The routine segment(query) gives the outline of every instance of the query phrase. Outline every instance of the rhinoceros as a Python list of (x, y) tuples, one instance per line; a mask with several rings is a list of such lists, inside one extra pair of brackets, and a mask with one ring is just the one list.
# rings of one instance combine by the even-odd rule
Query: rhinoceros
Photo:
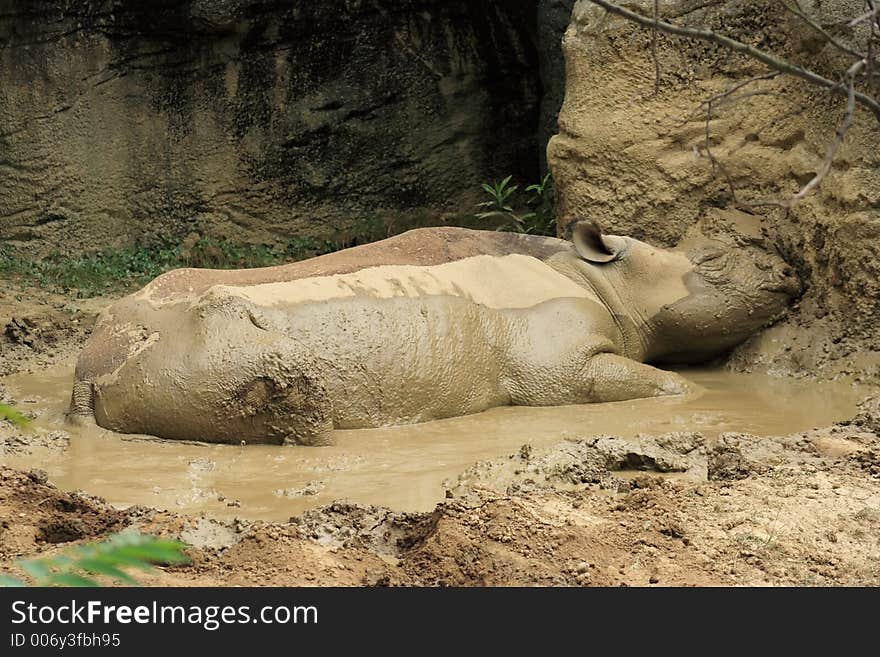
[(594, 220), (574, 222), (570, 240), (450, 227), (416, 229), (385, 240), (286, 265), (235, 271), (180, 269), (163, 274), (137, 292), (112, 304), (102, 313), (76, 367), (70, 415), (90, 418), (110, 430), (200, 441), (318, 445), (330, 442), (333, 429), (364, 428), (419, 422), (480, 412), (501, 405), (542, 406), (616, 401), (684, 393), (689, 387), (685, 378), (651, 364), (700, 362), (722, 354), (780, 315), (800, 286), (784, 260), (761, 249), (699, 237), (669, 251), (629, 237), (605, 234)]

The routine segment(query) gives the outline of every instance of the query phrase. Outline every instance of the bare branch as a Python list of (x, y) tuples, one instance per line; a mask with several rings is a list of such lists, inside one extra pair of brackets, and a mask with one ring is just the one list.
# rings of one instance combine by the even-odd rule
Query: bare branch
[(735, 186), (731, 177), (728, 171), (717, 159), (711, 149), (710, 130), (710, 124), (712, 115), (713, 101), (714, 100), (710, 99), (704, 102), (706, 107), (705, 130), (704, 147), (706, 155), (712, 164), (713, 171), (720, 170), (728, 185), (731, 195), (733, 203), (738, 205)]
[[(651, 50), (655, 69), (655, 80), (654, 93), (656, 96), (659, 92), (660, 86), (660, 77), (661, 75), (660, 64), (657, 52), (657, 32), (656, 28), (652, 30)], [(659, 19), (659, 0), (654, 0), (653, 5), (653, 14), (655, 26)]]
[(848, 24), (849, 27), (854, 27), (860, 23), (866, 20), (872, 20), (880, 16), (880, 6), (876, 7), (872, 7), (871, 10), (860, 16), (850, 21)]
[[(663, 21), (653, 19), (627, 9), (606, 0), (588, 0), (610, 12), (648, 28), (655, 29), (677, 36), (711, 42), (733, 51), (740, 53), (763, 63), (770, 68), (802, 79), (840, 95), (849, 96), (846, 87), (811, 70), (787, 61), (742, 42), (706, 29), (697, 29), (679, 26)], [(880, 101), (853, 89), (855, 101), (871, 110), (880, 123)]]
[(701, 103), (701, 106), (710, 103), (714, 103), (732, 95), (746, 86), (755, 82), (773, 79), (781, 75), (777, 70), (773, 72), (757, 75), (732, 85), (722, 92), (714, 95)]
[(817, 188), (830, 171), (837, 153), (844, 140), (846, 134), (852, 123), (856, 105), (855, 92), (855, 76), (863, 62), (859, 62), (847, 71), (849, 81), (847, 87), (848, 98), (843, 119), (839, 125), (832, 141), (829, 145), (821, 165), (813, 178), (797, 193), (790, 199), (782, 201), (776, 201), (756, 202), (747, 204), (753, 207), (772, 205), (788, 208), (792, 207)]
[(783, 3), (785, 9), (796, 16), (825, 38), (831, 44), (841, 51), (858, 59), (865, 59), (866, 55), (855, 50), (840, 41), (812, 18), (802, 10), (797, 0), (794, 0), (794, 4), (790, 5), (787, 1)]
[(757, 75), (729, 86), (723, 91), (716, 94), (701, 102), (697, 108), (686, 117), (681, 123), (685, 123), (693, 119), (697, 113), (701, 111), (707, 104), (711, 104), (716, 107), (727, 101), (731, 96), (745, 87), (756, 82), (773, 79), (779, 76), (780, 72), (774, 71), (768, 73)]

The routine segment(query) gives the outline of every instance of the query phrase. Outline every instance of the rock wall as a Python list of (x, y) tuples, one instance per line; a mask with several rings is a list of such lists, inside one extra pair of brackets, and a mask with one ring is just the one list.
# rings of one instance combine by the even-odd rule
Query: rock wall
[(326, 0), (312, 3), (289, 0), (1, 0), (0, 23), (0, 241), (31, 245), (34, 253), (54, 249), (69, 251), (164, 241), (173, 243), (191, 232), (243, 241), (269, 241), (294, 235), (324, 237), (370, 223), (395, 231), (415, 223), (441, 223), (443, 213), (472, 215), (479, 182), (511, 174), (524, 181), (537, 181), (541, 82), (538, 63), (538, 3), (534, 0)]
[[(789, 211), (765, 205), (736, 212), (737, 202), (788, 198), (815, 175), (842, 116), (846, 100), (784, 76), (745, 88), (739, 100), (712, 107), (709, 147), (728, 175), (706, 157), (706, 113), (702, 101), (729, 88), (734, 82), (765, 72), (753, 62), (705, 43), (658, 36), (657, 48), (662, 81), (655, 95), (650, 33), (604, 11), (587, 0), (578, 1), (563, 43), (567, 68), (566, 98), (559, 119), (559, 133), (548, 145), (548, 159), (555, 179), (559, 216), (577, 214), (599, 218), (610, 229), (663, 245), (673, 245), (694, 222), (717, 222), (731, 216), (748, 217), (758, 226), (753, 237), (778, 250), (796, 267), (806, 285), (806, 292), (785, 321), (738, 349), (730, 363), (737, 367), (792, 374), (851, 375), (880, 382), (880, 175), (880, 125), (871, 113), (860, 109), (832, 170), (819, 190)], [(661, 16), (683, 25), (706, 26), (810, 66), (829, 76), (842, 67), (833, 48), (784, 10), (781, 3), (759, 0), (707, 4), (688, 0), (661, 1)], [(862, 13), (859, 0), (826, 0), (800, 3), (826, 23)], [(650, 16), (652, 0), (635, 0), (628, 4)]]

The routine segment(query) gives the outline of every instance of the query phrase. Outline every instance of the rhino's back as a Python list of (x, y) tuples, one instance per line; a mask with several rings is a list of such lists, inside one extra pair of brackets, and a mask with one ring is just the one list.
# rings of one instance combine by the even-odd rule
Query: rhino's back
[(450, 227), (416, 229), (381, 241), (350, 248), (298, 262), (272, 267), (239, 270), (179, 269), (163, 274), (147, 285), (139, 294), (155, 303), (161, 303), (185, 296), (199, 295), (214, 285), (247, 286), (287, 282), (301, 279), (354, 273), (363, 269), (389, 265), (408, 266), (428, 266), (439, 265), (477, 256), (504, 256), (516, 254), (534, 257), (543, 261), (557, 253), (572, 248), (569, 242), (555, 238), (496, 231), (487, 231)]

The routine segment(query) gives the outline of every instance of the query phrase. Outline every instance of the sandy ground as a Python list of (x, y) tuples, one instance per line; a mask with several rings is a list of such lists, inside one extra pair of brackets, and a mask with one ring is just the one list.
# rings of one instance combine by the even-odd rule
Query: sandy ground
[[(448, 485), (447, 499), (430, 513), (397, 513), (387, 509), (337, 503), (280, 523), (187, 516), (147, 508), (115, 509), (98, 499), (56, 489), (41, 471), (23, 472), (0, 466), (0, 570), (14, 570), (15, 559), (50, 552), (128, 528), (180, 538), (191, 546), (192, 565), (161, 569), (140, 579), (147, 585), (466, 585), (668, 586), (673, 585), (878, 585), (880, 573), (880, 402), (867, 400), (853, 421), (789, 436), (759, 437), (731, 432), (712, 442), (695, 433), (675, 433), (626, 442), (610, 436), (565, 441), (541, 450), (525, 447), (508, 457), (475, 464)], [(51, 295), (7, 288), (0, 300), (2, 374), (45, 368), (78, 349), (105, 300), (71, 301)], [(0, 421), (0, 444), (6, 449), (27, 449), (30, 440), (53, 441), (63, 450), (65, 437), (33, 437)]]

